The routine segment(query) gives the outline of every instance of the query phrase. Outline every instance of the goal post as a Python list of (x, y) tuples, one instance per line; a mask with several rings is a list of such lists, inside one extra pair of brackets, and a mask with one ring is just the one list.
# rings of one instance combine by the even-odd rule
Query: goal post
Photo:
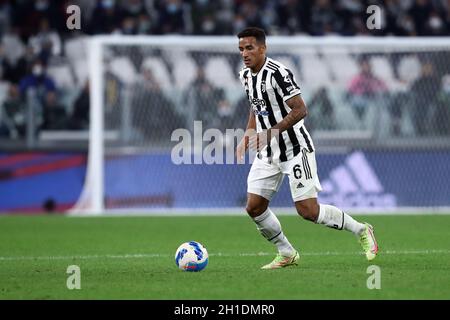
[[(241, 208), (245, 204), (247, 164), (241, 165), (205, 161), (205, 156), (217, 156), (218, 149), (211, 153), (211, 144), (220, 140), (225, 153), (227, 145), (236, 141), (225, 134), (225, 130), (245, 127), (248, 105), (237, 74), (242, 65), (236, 37), (158, 36), (93, 36), (87, 41), (90, 90), (90, 125), (87, 169), (83, 190), (78, 201), (69, 213), (95, 215), (117, 211), (129, 213), (179, 211), (193, 212), (203, 210), (220, 213), (230, 208)], [(267, 37), (268, 56), (275, 58), (293, 71), (310, 112), (306, 123), (317, 146), (319, 176), (324, 188), (323, 199), (354, 211), (388, 211), (441, 209), (450, 207), (442, 192), (427, 200), (422, 188), (411, 188), (409, 184), (417, 182), (412, 174), (420, 168), (417, 163), (425, 158), (442, 166), (450, 159), (450, 133), (446, 107), (450, 101), (450, 90), (446, 96), (446, 88), (450, 88), (450, 38), (286, 37)], [(367, 61), (375, 77), (380, 80), (380, 91), (358, 95), (360, 91), (376, 90), (357, 83), (357, 76), (361, 70), (363, 61)], [(184, 134), (189, 135), (190, 164), (173, 164), (173, 151)], [(413, 90), (433, 98), (422, 121), (418, 118), (418, 104), (425, 102)], [(276, 206), (286, 207), (290, 205), (290, 191), (284, 186), (274, 201)], [(447, 176), (431, 166), (422, 170), (448, 188)], [(398, 162), (409, 159), (413, 163), (401, 167)], [(431, 81), (420, 81), (428, 71)], [(407, 191), (400, 190), (404, 184)]]
[(85, 182), (79, 199), (69, 213), (76, 214), (82, 213), (87, 214), (98, 215), (104, 212), (104, 140), (104, 118), (103, 109), (104, 101), (103, 97), (104, 87), (104, 83), (102, 78), (104, 71), (102, 62), (103, 58), (103, 42), (101, 38), (94, 37), (88, 40), (88, 57), (90, 96), (90, 114), (89, 139), (87, 163)]

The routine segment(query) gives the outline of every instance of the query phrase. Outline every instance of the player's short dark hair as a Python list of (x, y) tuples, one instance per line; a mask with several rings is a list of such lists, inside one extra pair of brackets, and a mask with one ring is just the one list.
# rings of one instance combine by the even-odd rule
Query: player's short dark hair
[(255, 37), (256, 41), (261, 44), (266, 44), (266, 35), (264, 30), (260, 28), (254, 27), (248, 27), (238, 33), (237, 36), (238, 38), (251, 37)]

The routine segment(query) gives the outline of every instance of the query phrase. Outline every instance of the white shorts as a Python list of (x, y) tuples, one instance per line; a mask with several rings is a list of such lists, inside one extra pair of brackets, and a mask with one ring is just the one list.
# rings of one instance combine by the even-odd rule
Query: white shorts
[(267, 159), (260, 159), (256, 156), (250, 170), (247, 181), (248, 187), (247, 192), (262, 196), (270, 201), (275, 193), (280, 189), (284, 176), (288, 174), (290, 188), (293, 201), (295, 202), (311, 198), (317, 198), (317, 194), (322, 188), (317, 173), (317, 169), (315, 156), (315, 152), (309, 152), (304, 148), (298, 155), (290, 160), (283, 162), (275, 162), (269, 163)]

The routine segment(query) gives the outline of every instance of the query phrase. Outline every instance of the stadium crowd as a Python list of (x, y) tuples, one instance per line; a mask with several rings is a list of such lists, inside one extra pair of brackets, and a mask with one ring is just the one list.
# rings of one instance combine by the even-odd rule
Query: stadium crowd
[(22, 40), (26, 41), (38, 32), (42, 18), (48, 19), (51, 28), (63, 37), (71, 35), (65, 23), (67, 5), (76, 4), (81, 7), (83, 32), (90, 34), (120, 33), (127, 34), (167, 34), (224, 35), (235, 34), (245, 26), (251, 25), (263, 28), (271, 35), (280, 34), (284, 35), (303, 34), (318, 36), (330, 34), (350, 35), (367, 34), (371, 31), (364, 26), (368, 16), (366, 10), (369, 5), (378, 5), (383, 11), (383, 28), (377, 34), (381, 35), (420, 36), (447, 35), (450, 30), (450, 3), (446, 0), (281, 0), (167, 0), (74, 0), (70, 1), (64, 0), (53, 1), (47, 0), (1, 0), (0, 5), (0, 31), (12, 27), (18, 32)]
[[(98, 34), (155, 35), (177, 34), (188, 35), (233, 35), (246, 26), (258, 26), (264, 28), (269, 35), (295, 35), (299, 34), (315, 36), (336, 35), (349, 36), (362, 35), (385, 36), (442, 36), (450, 34), (450, 0), (388, 0), (378, 1), (338, 0), (282, 0), (278, 1), (262, 0), (247, 1), (243, 0), (96, 0), (61, 1), (39, 0), (0, 0), (0, 136), (11, 138), (24, 137), (26, 129), (26, 105), (31, 99), (41, 106), (40, 118), (38, 130), (83, 129), (88, 127), (89, 89), (86, 82), (79, 84), (77, 94), (68, 99), (66, 94), (47, 71), (48, 67), (67, 58), (65, 42), (81, 36)], [(381, 30), (369, 30), (365, 23), (368, 16), (365, 8), (374, 3), (383, 9)], [(76, 3), (81, 9), (81, 30), (69, 30), (66, 25), (66, 7)], [(349, 88), (349, 99), (358, 118), (363, 115), (364, 100), (356, 97), (361, 91), (356, 78)], [(212, 88), (218, 108), (211, 117), (217, 123), (218, 116), (232, 114), (231, 109), (218, 88)], [(323, 88), (312, 102), (333, 108)], [(198, 78), (192, 85), (193, 91), (186, 90), (185, 96), (192, 100), (201, 91), (195, 90), (196, 86), (207, 88)], [(146, 91), (144, 83), (137, 91), (142, 96), (160, 89), (154, 86)], [(439, 78), (433, 78), (434, 83), (425, 82), (429, 91), (441, 86)], [(448, 100), (447, 96), (436, 95), (436, 99)], [(444, 87), (449, 85), (449, 79), (442, 79)], [(423, 70), (425, 75), (434, 73), (432, 65), (431, 71)], [(167, 101), (160, 91), (159, 101)], [(385, 89), (383, 84), (378, 83), (379, 90)], [(394, 116), (402, 113), (394, 110)], [(203, 96), (195, 99), (209, 99)], [(199, 105), (199, 111), (205, 106)], [(357, 92), (352, 98), (352, 92)]]

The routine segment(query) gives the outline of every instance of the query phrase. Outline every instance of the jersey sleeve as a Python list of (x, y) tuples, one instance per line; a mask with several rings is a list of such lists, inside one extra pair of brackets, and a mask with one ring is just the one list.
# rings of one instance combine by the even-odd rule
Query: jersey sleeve
[(246, 79), (246, 77), (248, 72), (249, 71), (244, 69), (239, 72), (239, 79), (248, 97), (249, 92), (248, 85), (245, 79)]
[(280, 68), (273, 74), (272, 81), (272, 85), (273, 87), (283, 99), (284, 102), (291, 98), (302, 93), (294, 78), (294, 76), (290, 70), (286, 68)]
[(243, 87), (244, 85), (244, 69), (242, 69), (239, 73), (239, 79)]

